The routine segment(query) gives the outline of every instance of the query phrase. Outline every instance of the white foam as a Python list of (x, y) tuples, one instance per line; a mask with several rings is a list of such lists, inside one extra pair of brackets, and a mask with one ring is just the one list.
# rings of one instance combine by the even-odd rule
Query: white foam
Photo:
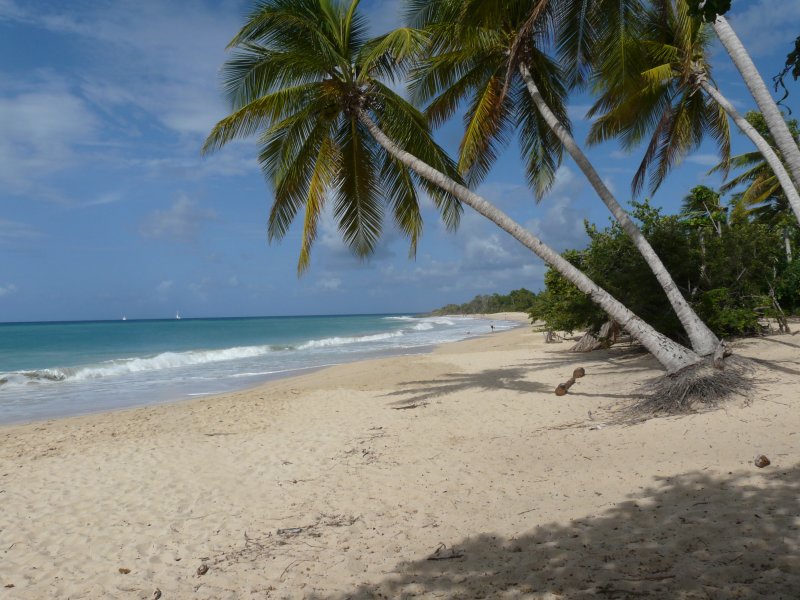
[(353, 337), (334, 337), (317, 340), (311, 340), (297, 347), (299, 350), (303, 350), (315, 348), (320, 348), (345, 345), (357, 343), (380, 341), (398, 337), (405, 335), (401, 330), (396, 332)]
[(244, 346), (225, 349), (181, 352), (166, 352), (150, 357), (141, 357), (111, 360), (100, 364), (82, 367), (49, 369), (43, 369), (34, 371), (4, 374), (2, 378), (9, 384), (25, 384), (50, 381), (81, 381), (143, 372), (156, 371), (173, 368), (262, 356), (272, 351), (269, 346)]

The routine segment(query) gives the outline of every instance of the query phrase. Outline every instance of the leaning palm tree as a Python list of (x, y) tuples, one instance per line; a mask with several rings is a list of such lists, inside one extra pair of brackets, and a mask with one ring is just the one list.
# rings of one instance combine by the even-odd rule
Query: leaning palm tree
[(380, 80), (398, 74), (404, 58), (417, 50), (418, 33), (401, 29), (374, 40), (365, 39), (365, 23), (357, 12), (358, 0), (346, 5), (335, 0), (259, 0), (230, 46), (235, 51), (224, 67), (226, 89), (233, 111), (216, 125), (203, 146), (203, 152), (214, 152), (235, 138), (259, 134), (261, 165), (274, 190), (275, 198), (269, 218), (269, 237), (281, 239), (301, 208), (306, 208), (300, 267), (306, 269), (319, 218), (330, 195), (334, 201), (333, 214), (347, 243), (362, 257), (372, 250), (379, 235), (383, 201), (392, 205), (402, 229), (414, 240), (422, 227), (411, 183), (422, 183), (433, 195), (447, 223), (456, 226), (460, 200), (502, 228), (576, 285), (642, 344), (671, 373), (700, 362), (699, 355), (660, 334), (540, 240), (481, 197), (460, 183), (452, 164), (432, 140), (422, 115)]
[(637, 65), (623, 78), (612, 68), (602, 63), (596, 70), (596, 90), (601, 94), (589, 114), (597, 117), (589, 136), (589, 143), (598, 143), (613, 137), (619, 139), (624, 147), (630, 149), (647, 140), (645, 155), (633, 180), (634, 194), (641, 190), (646, 172), (650, 169), (650, 188), (653, 192), (662, 182), (667, 173), (676, 165), (709, 134), (719, 147), (723, 167), (728, 164), (730, 150), (728, 116), (747, 135), (769, 162), (797, 215), (800, 220), (800, 195), (773, 148), (764, 138), (733, 106), (714, 85), (707, 50), (712, 31), (706, 24), (690, 17), (688, 1), (684, 0), (655, 0), (647, 10), (642, 12), (637, 24), (640, 42), (634, 50), (628, 50), (627, 62)]
[(722, 3), (705, 0), (690, 0), (693, 15), (710, 23), (720, 41), (736, 67), (766, 120), (769, 129), (784, 159), (796, 187), (800, 190), (800, 148), (793, 138), (779, 109), (745, 47), (722, 13), (730, 7), (730, 2)]
[[(425, 53), (412, 73), (412, 89), (418, 100), (430, 102), (426, 113), (437, 123), (450, 116), (463, 101), (467, 101), (466, 130), (461, 144), (459, 166), (468, 175), (484, 175), (495, 156), (494, 150), (515, 128), (528, 166), (529, 179), (540, 197), (545, 188), (530, 174), (537, 172), (537, 161), (543, 156), (557, 156), (551, 140), (555, 138), (567, 151), (643, 257), (661, 285), (688, 335), (694, 350), (703, 355), (713, 354), (720, 341), (697, 315), (683, 296), (664, 265), (635, 223), (619, 203), (571, 135), (563, 106), (564, 89), (560, 82), (567, 79), (543, 50), (553, 45), (552, 35), (560, 19), (559, 4), (546, 0), (407, 0), (411, 25), (426, 32), (428, 42)], [(548, 181), (554, 160), (545, 160), (542, 166)]]

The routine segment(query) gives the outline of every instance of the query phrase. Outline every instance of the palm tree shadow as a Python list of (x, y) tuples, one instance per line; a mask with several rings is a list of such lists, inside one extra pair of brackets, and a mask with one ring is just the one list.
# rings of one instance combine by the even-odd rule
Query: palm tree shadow
[(794, 375), (800, 375), (800, 370), (791, 368), (783, 365), (782, 363), (788, 362), (792, 364), (797, 364), (797, 361), (789, 361), (769, 360), (750, 356), (748, 360), (763, 366), (770, 370), (773, 370), (787, 374)]
[(458, 373), (448, 374), (436, 379), (411, 381), (399, 383), (402, 389), (385, 394), (388, 396), (406, 396), (405, 398), (392, 403), (395, 406), (408, 406), (423, 403), (435, 398), (457, 393), (472, 389), (494, 391), (502, 389), (526, 393), (553, 392), (555, 387), (527, 379), (531, 371), (520, 367), (505, 367), (507, 368), (490, 369), (474, 373)]
[[(401, 382), (398, 390), (391, 392), (385, 396), (403, 396), (402, 400), (392, 403), (396, 408), (413, 407), (437, 397), (441, 397), (472, 389), (491, 391), (503, 389), (527, 394), (536, 393), (552, 394), (558, 384), (570, 377), (575, 365), (588, 366), (587, 375), (613, 372), (623, 378), (635, 372), (650, 371), (657, 367), (651, 356), (633, 347), (600, 350), (589, 353), (553, 352), (554, 355), (507, 367), (486, 370), (475, 373), (450, 373), (436, 379)], [(564, 368), (557, 376), (547, 375), (553, 379), (546, 383), (530, 380), (531, 374), (554, 367)], [(574, 389), (569, 395), (595, 396), (625, 399), (642, 397), (640, 395), (627, 393), (623, 394), (604, 393), (596, 394), (581, 393)]]
[[(518, 537), (507, 538), (487, 532), (461, 539), (443, 540), (431, 538), (431, 553), (441, 540), (461, 557), (445, 560), (431, 560), (425, 555), (398, 563), (393, 571), (381, 581), (363, 584), (346, 594), (325, 597), (355, 599), (425, 597), (450, 598), (517, 598), (524, 597), (595, 598), (796, 598), (800, 585), (800, 548), (797, 519), (800, 514), (800, 465), (789, 469), (721, 476), (695, 471), (673, 477), (657, 478), (654, 484), (606, 511), (567, 523), (542, 523)], [(530, 513), (532, 523), (536, 522), (535, 505)]]
[(777, 339), (773, 337), (766, 336), (759, 338), (760, 341), (764, 341), (772, 343), (786, 346), (800, 350), (800, 345)]

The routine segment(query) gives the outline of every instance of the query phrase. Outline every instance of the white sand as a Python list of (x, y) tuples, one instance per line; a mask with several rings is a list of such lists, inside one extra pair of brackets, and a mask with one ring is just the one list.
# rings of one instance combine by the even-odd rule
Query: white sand
[[(768, 361), (773, 368), (759, 370), (760, 386), (751, 403), (736, 399), (722, 410), (631, 425), (605, 425), (611, 411), (659, 373), (650, 357), (621, 349), (587, 355), (567, 354), (565, 344), (544, 346), (542, 336), (525, 328), (441, 347), (433, 353), (339, 366), (244, 392), (164, 406), (0, 428), (0, 598), (152, 598), (157, 587), (165, 598), (554, 598), (800, 598), (800, 337), (783, 336), (737, 343), (736, 352)], [(556, 398), (552, 389), (579, 365), (588, 371), (567, 396)], [(427, 560), (441, 543), (455, 549), (460, 558)], [(756, 453), (765, 453), (773, 464), (761, 470), (752, 464)], [(202, 563), (210, 568), (204, 576), (196, 573)]]

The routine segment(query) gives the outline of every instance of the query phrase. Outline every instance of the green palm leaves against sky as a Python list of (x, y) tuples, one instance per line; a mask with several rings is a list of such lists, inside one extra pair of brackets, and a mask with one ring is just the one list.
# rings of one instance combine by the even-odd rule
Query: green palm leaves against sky
[(346, 4), (330, 0), (259, 0), (229, 47), (234, 51), (223, 67), (224, 85), (233, 113), (218, 123), (204, 144), (203, 152), (215, 151), (233, 139), (258, 134), (260, 164), (275, 193), (268, 223), (268, 239), (282, 239), (301, 209), (305, 212), (298, 271), (309, 267), (310, 252), (326, 202), (333, 201), (333, 214), (345, 242), (358, 256), (365, 257), (375, 249), (387, 208), (400, 231), (410, 239), (412, 255), (423, 227), (417, 187), (424, 189), (435, 202), (448, 229), (457, 227), (461, 211), (459, 202), (419, 178), (381, 149), (357, 118), (357, 109), (363, 109), (401, 147), (443, 172), (456, 176), (455, 166), (431, 139), (424, 116), (385, 84), (401, 71), (403, 59), (420, 47), (420, 34), (404, 28), (370, 41), (366, 36), (366, 24), (356, 11), (358, 0)]
[(532, 1), (410, 0), (407, 4), (411, 26), (423, 29), (429, 37), (426, 51), (411, 73), (411, 89), (415, 100), (429, 103), (426, 113), (435, 127), (454, 114), (461, 104), (465, 103), (465, 131), (459, 150), (459, 168), (469, 183), (477, 183), (485, 177), (500, 151), (517, 131), (527, 178), (540, 199), (552, 185), (562, 154), (561, 144), (540, 115), (516, 68), (518, 61), (524, 60), (529, 67), (547, 103), (566, 127), (569, 123), (565, 107), (566, 89), (563, 75), (557, 63), (538, 48), (548, 46), (553, 30), (552, 14), (545, 1), (540, 12)]
[(706, 52), (712, 34), (699, 20), (689, 17), (686, 0), (657, 0), (652, 7), (641, 12), (638, 22), (630, 25), (638, 27), (637, 42), (627, 47), (625, 60), (628, 66), (624, 74), (614, 67), (614, 60), (605, 60), (606, 66), (600, 65), (595, 89), (600, 96), (588, 115), (598, 117), (591, 130), (589, 142), (597, 143), (613, 138), (619, 138), (624, 148), (630, 150), (649, 138), (644, 157), (633, 181), (634, 192), (638, 193), (643, 188), (646, 174), (650, 171), (650, 190), (656, 190), (669, 171), (701, 143), (704, 134), (710, 134), (718, 146), (723, 162), (727, 163), (730, 152), (730, 134), (727, 116), (722, 108), (697, 88), (698, 78), (712, 78)]
[[(743, 209), (758, 222), (770, 225), (786, 225), (797, 226), (797, 222), (785, 193), (773, 171), (759, 151), (754, 151), (731, 157), (728, 165), (736, 170), (745, 169), (741, 173), (724, 184), (719, 191), (727, 192), (739, 189), (732, 201), (737, 207)], [(753, 111), (744, 116), (780, 157), (780, 153), (761, 113)], [(795, 139), (800, 143), (800, 131), (797, 120), (786, 121), (790, 131)], [(724, 163), (715, 167), (711, 172), (725, 170), (728, 164)]]

